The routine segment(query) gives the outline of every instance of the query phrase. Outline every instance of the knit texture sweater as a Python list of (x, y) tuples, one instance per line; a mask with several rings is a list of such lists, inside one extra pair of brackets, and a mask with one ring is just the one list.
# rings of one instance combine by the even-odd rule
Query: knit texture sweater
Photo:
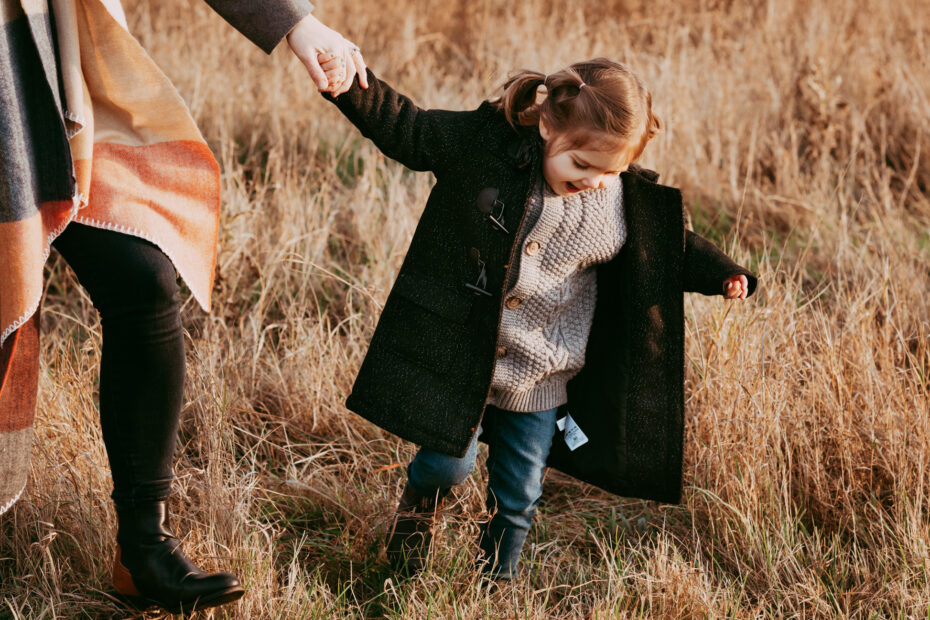
[(626, 237), (622, 198), (622, 183), (615, 181), (605, 188), (580, 192), (569, 196), (557, 196), (543, 180), (532, 195), (524, 223), (519, 233), (520, 245), (510, 269), (498, 339), (498, 350), (488, 403), (506, 410), (522, 412), (543, 411), (567, 403), (566, 383), (582, 369), (596, 302), (596, 264), (607, 262), (617, 255)]

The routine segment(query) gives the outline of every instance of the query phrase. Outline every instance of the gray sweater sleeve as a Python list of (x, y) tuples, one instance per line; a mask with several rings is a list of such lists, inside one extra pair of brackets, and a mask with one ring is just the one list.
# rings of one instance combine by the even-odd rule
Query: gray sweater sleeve
[(236, 29), (269, 55), (275, 47), (303, 17), (310, 13), (313, 7), (308, 0), (205, 0), (211, 7)]

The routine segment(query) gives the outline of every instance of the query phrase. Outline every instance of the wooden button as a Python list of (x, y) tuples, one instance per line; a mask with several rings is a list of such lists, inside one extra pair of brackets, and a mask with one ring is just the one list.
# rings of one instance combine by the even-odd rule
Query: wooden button
[(512, 297), (506, 300), (506, 304), (507, 308), (512, 309), (517, 309), (522, 303), (522, 299), (516, 297)]
[(541, 247), (540, 243), (534, 240), (529, 242), (526, 246), (525, 250), (527, 255), (532, 256), (537, 255), (540, 251)]
[(507, 352), (507, 351), (506, 347), (502, 346), (497, 346), (497, 357), (501, 358), (506, 356)]

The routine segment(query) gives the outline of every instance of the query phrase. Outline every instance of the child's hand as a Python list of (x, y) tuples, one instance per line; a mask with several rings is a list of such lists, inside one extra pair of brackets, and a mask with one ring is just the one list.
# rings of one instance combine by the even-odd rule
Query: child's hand
[(727, 299), (745, 299), (748, 294), (748, 278), (744, 275), (740, 274), (728, 278), (724, 283), (724, 294)]
[[(328, 81), (328, 85), (324, 90), (336, 95), (346, 91), (351, 87), (351, 82), (354, 78), (356, 73), (352, 72), (351, 79), (348, 75), (344, 56), (339, 56), (331, 52), (319, 52), (317, 59)], [(358, 74), (361, 86), (366, 87), (365, 80), (364, 65), (362, 65)]]

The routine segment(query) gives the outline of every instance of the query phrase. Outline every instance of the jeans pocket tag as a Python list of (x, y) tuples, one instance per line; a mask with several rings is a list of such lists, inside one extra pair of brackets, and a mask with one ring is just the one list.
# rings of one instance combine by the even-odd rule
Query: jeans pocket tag
[(564, 432), (564, 441), (571, 452), (589, 441), (589, 439), (573, 419), (568, 412), (565, 417), (556, 420), (557, 429)]

